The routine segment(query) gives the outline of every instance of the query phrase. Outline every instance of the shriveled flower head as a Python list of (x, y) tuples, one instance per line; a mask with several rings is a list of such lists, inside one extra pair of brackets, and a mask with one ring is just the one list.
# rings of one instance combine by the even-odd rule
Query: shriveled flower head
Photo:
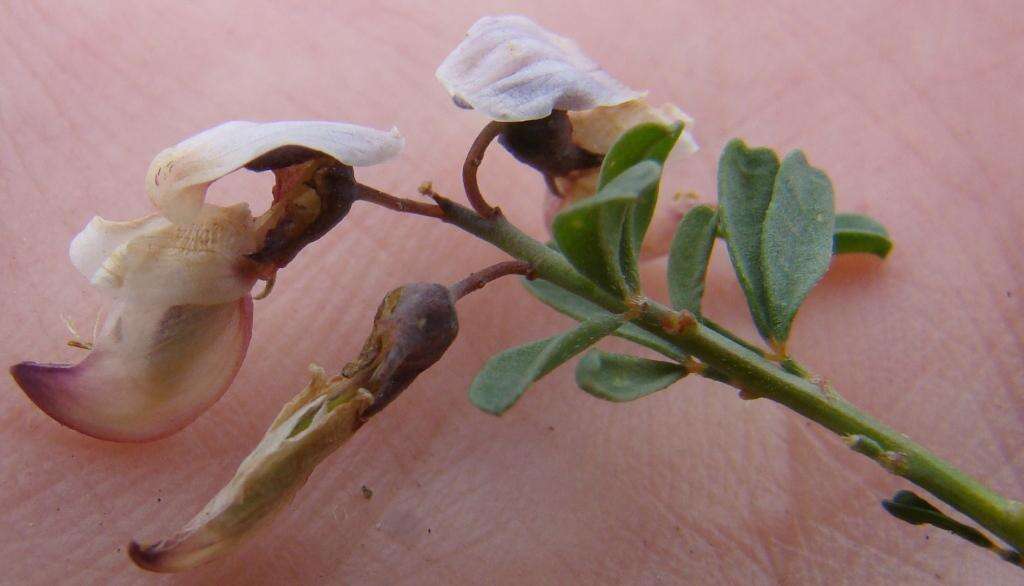
[[(168, 435), (190, 423), (224, 393), (240, 367), (249, 343), (252, 324), (251, 288), (259, 278), (270, 279), (304, 247), (342, 219), (352, 204), (353, 165), (371, 165), (398, 154), (404, 142), (396, 130), (385, 132), (352, 125), (323, 122), (229, 122), (198, 134), (156, 155), (147, 177), (147, 191), (160, 213), (129, 221), (110, 221), (95, 216), (70, 244), (72, 264), (110, 299), (110, 308), (87, 357), (76, 365), (23, 362), (11, 368), (12, 375), (33, 402), (56, 420), (89, 436), (118, 441), (145, 441)], [(277, 179), (270, 210), (254, 219), (245, 203), (224, 207), (204, 203), (206, 189), (216, 180), (242, 167), (274, 171)]]
[(282, 409), (259, 444), (241, 464), (230, 482), (189, 522), (171, 538), (146, 545), (131, 542), (128, 553), (139, 567), (158, 572), (184, 571), (228, 553), (286, 506), (305, 483), (317, 465), (346, 442), (366, 421), (396, 398), (422, 373), (442, 357), (459, 332), (454, 299), (449, 289), (439, 284), (413, 283), (391, 291), (380, 304), (370, 333), (358, 358), (347, 365), (341, 375), (329, 378), (321, 368), (312, 365), (312, 381)]

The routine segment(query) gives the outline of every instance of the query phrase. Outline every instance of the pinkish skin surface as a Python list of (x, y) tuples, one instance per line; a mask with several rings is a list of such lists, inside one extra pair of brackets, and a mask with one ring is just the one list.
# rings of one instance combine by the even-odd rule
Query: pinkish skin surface
[[(629, 405), (604, 404), (574, 389), (571, 367), (556, 371), (499, 421), (470, 406), (464, 391), (487, 356), (509, 345), (553, 334), (570, 322), (543, 310), (511, 281), (469, 297), (461, 306), (462, 333), (443, 361), (321, 467), (286, 512), (231, 557), (177, 578), (145, 574), (129, 564), (125, 545), (169, 537), (225, 483), (286, 400), (304, 385), (311, 360), (334, 369), (357, 352), (382, 293), (407, 280), (453, 281), (502, 256), (445, 225), (359, 205), (338, 229), (282, 270), (277, 288), (260, 306), (249, 355), (229, 393), (184, 431), (152, 444), (124, 445), (94, 440), (53, 422), (8, 379), (0, 394), (0, 560), (9, 583), (202, 584), (359, 583), (367, 584), (688, 583), (753, 584), (841, 582), (863, 584), (1020, 583), (1020, 571), (939, 531), (896, 523), (877, 502), (905, 485), (813, 426), (770, 403), (738, 401), (734, 392), (712, 383), (685, 379), (672, 390)], [(786, 150), (800, 147), (833, 177), (841, 209), (868, 213), (886, 222), (898, 245), (885, 264), (865, 256), (839, 259), (796, 321), (791, 351), (855, 402), (1006, 494), (1024, 497), (1024, 379), (1020, 226), (1024, 224), (1024, 117), (1019, 116), (1024, 77), (1019, 58), (1023, 43), (1017, 2), (794, 2), (664, 2), (638, 15), (634, 3), (522, 2), (514, 8), (578, 40), (589, 54), (630, 85), (649, 88), (655, 101), (674, 100), (696, 117), (701, 151), (672, 170), (665, 187), (713, 196), (716, 155), (733, 135)], [(338, 2), (166, 4), (8, 4), (0, 17), (2, 90), (4, 294), (0, 302), (0, 357), (6, 366), (33, 357), (74, 362), (81, 351), (63, 348), (62, 311), (87, 331), (100, 300), (65, 258), (69, 240), (94, 213), (123, 220), (149, 212), (141, 184), (151, 156), (184, 137), (226, 119), (336, 118), (381, 127), (397, 124), (409, 141), (401, 161), (358, 172), (371, 185), (412, 196), (422, 179), (457, 197), (462, 156), (484, 121), (452, 106), (432, 73), (478, 15), (509, 9), (508, 2), (444, 2), (416, 5), (357, 1), (340, 8)], [(541, 179), (496, 149), (481, 170), (481, 187), (515, 221), (542, 237)], [(745, 334), (754, 333), (723, 249), (715, 251), (705, 306), (710, 315)], [(270, 177), (215, 186), (215, 204), (247, 197), (259, 212), (269, 203)], [(665, 299), (660, 262), (645, 267), (648, 293)]]

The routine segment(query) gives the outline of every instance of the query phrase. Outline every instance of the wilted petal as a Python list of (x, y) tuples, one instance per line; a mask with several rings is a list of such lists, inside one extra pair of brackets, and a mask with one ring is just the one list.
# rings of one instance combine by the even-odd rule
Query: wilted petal
[(503, 15), (481, 18), (469, 29), (467, 36), (444, 61), (437, 70), (436, 76), (459, 106), (475, 109), (495, 120), (513, 122), (540, 119), (549, 115), (554, 110), (582, 110), (618, 104), (640, 97), (644, 93), (632, 90), (613, 78), (585, 55), (573, 41), (550, 32), (521, 15)]
[(116, 297), (154, 306), (225, 303), (246, 296), (256, 280), (253, 263), (244, 256), (257, 250), (260, 244), (254, 221), (246, 204), (228, 207), (204, 205), (191, 224), (177, 225), (155, 215), (128, 222), (112, 222), (96, 217), (71, 241), (70, 252), (72, 262), (93, 284)]
[(91, 281), (106, 261), (120, 248), (134, 238), (141, 235), (155, 232), (170, 225), (170, 222), (158, 214), (152, 214), (135, 220), (123, 221), (108, 221), (96, 215), (72, 241), (69, 252), (72, 264)]
[(285, 506), (305, 483), (316, 465), (348, 439), (361, 425), (360, 416), (374, 400), (371, 394), (347, 379), (339, 377), (328, 380), (321, 369), (314, 367), (312, 380), (302, 392), (286, 405), (257, 447), (241, 464), (232, 480), (187, 524), (173, 537), (148, 546), (131, 543), (129, 553), (134, 562), (145, 569), (161, 572), (183, 571), (209, 561), (228, 551)]
[(350, 124), (327, 122), (306, 122), (296, 121), (265, 123), (233, 121), (211, 128), (159, 153), (152, 162), (147, 174), (146, 187), (150, 198), (166, 217), (176, 223), (190, 223), (201, 209), (208, 186), (214, 181), (273, 151), (286, 147), (301, 147), (325, 154), (349, 166), (367, 166), (382, 162), (398, 154), (405, 142), (396, 127), (387, 132)]
[(698, 148), (690, 130), (693, 124), (693, 119), (675, 105), (667, 103), (659, 107), (652, 107), (643, 99), (638, 99), (613, 106), (596, 108), (592, 110), (568, 113), (573, 129), (573, 142), (588, 151), (600, 154), (606, 154), (621, 135), (632, 127), (645, 123), (673, 124), (681, 121), (684, 125), (684, 132), (680, 139), (681, 149), (675, 150), (684, 154), (693, 154)]
[(60, 423), (93, 437), (117, 441), (147, 441), (166, 436), (184, 427), (215, 402), (229, 386), (241, 365), (249, 343), (252, 323), (252, 300), (247, 297), (220, 305), (157, 307), (122, 301), (117, 303), (108, 316), (91, 353), (77, 366), (26, 362), (11, 367), (11, 374), (33, 402)]

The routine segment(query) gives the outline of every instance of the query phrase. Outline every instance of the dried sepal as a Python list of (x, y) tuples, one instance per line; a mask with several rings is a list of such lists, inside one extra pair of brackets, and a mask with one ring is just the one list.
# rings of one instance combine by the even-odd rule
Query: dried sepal
[(573, 41), (550, 32), (524, 16), (516, 15), (482, 17), (469, 30), (466, 37), (439, 66), (435, 75), (460, 107), (476, 109), (493, 120), (512, 122), (542, 119), (556, 110), (582, 110), (618, 104), (641, 97), (643, 93), (632, 90), (611, 76), (587, 57)]
[(150, 198), (163, 215), (175, 223), (190, 223), (199, 212), (205, 199), (206, 190), (212, 182), (238, 169), (248, 166), (258, 170), (285, 167), (300, 163), (320, 154), (326, 155), (347, 166), (368, 166), (383, 162), (397, 155), (404, 145), (404, 140), (396, 128), (385, 131), (344, 123), (295, 121), (264, 123), (233, 121), (211, 128), (159, 153), (153, 160), (147, 173), (146, 188)]
[(289, 503), (319, 463), (351, 437), (362, 423), (361, 415), (373, 401), (372, 395), (352, 380), (341, 377), (328, 378), (322, 369), (313, 365), (311, 381), (303, 391), (284, 407), (254, 451), (242, 462), (231, 481), (187, 524), (172, 538), (144, 546), (132, 541), (129, 548), (130, 558), (142, 568), (159, 572), (182, 571), (212, 560), (230, 550)]
[(110, 311), (89, 355), (76, 365), (23, 362), (10, 368), (14, 379), (37, 406), (57, 421), (84, 434), (101, 439), (126, 442), (149, 441), (169, 435), (190, 423), (218, 399), (230, 384), (241, 365), (249, 345), (252, 323), (252, 300), (247, 296), (242, 299), (215, 305), (152, 306), (126, 301), (118, 301)]
[(325, 235), (347, 215), (358, 196), (359, 185), (355, 180), (352, 168), (325, 157), (320, 157), (308, 162), (276, 171), (277, 182), (274, 189), (274, 204), (258, 221), (258, 229), (261, 239), (260, 249), (247, 256), (264, 267), (264, 271), (275, 271), (284, 267), (294, 259), (303, 248)]

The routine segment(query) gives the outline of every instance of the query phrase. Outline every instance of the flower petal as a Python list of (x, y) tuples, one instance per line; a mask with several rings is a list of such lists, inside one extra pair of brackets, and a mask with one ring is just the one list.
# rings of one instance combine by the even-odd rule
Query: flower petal
[(128, 222), (112, 222), (96, 217), (72, 241), (69, 254), (75, 266), (88, 277), (93, 285), (106, 290), (116, 297), (154, 306), (225, 303), (246, 296), (256, 279), (253, 264), (244, 256), (257, 250), (261, 242), (252, 217), (245, 203), (229, 207), (204, 205), (193, 222), (186, 225), (175, 225), (158, 216), (149, 216)]
[(241, 464), (230, 482), (188, 523), (174, 537), (146, 546), (132, 542), (128, 550), (132, 560), (142, 568), (159, 572), (173, 572), (187, 570), (225, 554), (284, 507), (305, 483), (315, 467), (327, 456), (343, 444), (362, 424), (361, 416), (375, 398), (352, 381), (339, 376), (328, 380), (321, 368), (313, 366), (313, 378), (308, 386), (285, 406), (259, 444)]
[(169, 435), (190, 423), (217, 400), (229, 386), (242, 364), (250, 339), (252, 323), (252, 300), (247, 296), (242, 299), (218, 305), (188, 305), (156, 307), (121, 301), (115, 304), (106, 321), (91, 353), (77, 365), (44, 364), (24, 362), (10, 368), (14, 379), (37, 406), (62, 424), (96, 438), (117, 441), (149, 441)]
[(698, 148), (689, 129), (695, 121), (675, 105), (667, 103), (659, 107), (652, 107), (643, 99), (636, 99), (615, 106), (603, 107), (581, 112), (570, 112), (569, 116), (573, 129), (573, 142), (582, 148), (594, 153), (603, 154), (607, 153), (622, 134), (633, 127), (645, 123), (672, 124), (678, 122), (684, 122), (684, 131), (680, 141), (682, 154), (693, 154)]
[(69, 252), (72, 264), (85, 276), (91, 280), (113, 253), (135, 237), (167, 227), (171, 224), (158, 214), (152, 214), (135, 220), (123, 221), (111, 221), (95, 216), (79, 234), (72, 240)]
[(467, 36), (444, 61), (437, 70), (436, 76), (458, 105), (475, 109), (494, 120), (514, 122), (545, 118), (554, 110), (582, 110), (619, 104), (645, 95), (630, 89), (612, 77), (584, 55), (575, 42), (550, 32), (521, 15), (504, 15), (481, 18), (469, 29)]
[(405, 142), (396, 127), (387, 132), (344, 123), (291, 121), (267, 123), (233, 121), (211, 128), (159, 153), (151, 163), (146, 180), (147, 193), (155, 205), (167, 218), (176, 223), (190, 223), (201, 210), (207, 188), (214, 181), (277, 149), (298, 146), (321, 152), (349, 166), (367, 166), (383, 162), (398, 154)]

